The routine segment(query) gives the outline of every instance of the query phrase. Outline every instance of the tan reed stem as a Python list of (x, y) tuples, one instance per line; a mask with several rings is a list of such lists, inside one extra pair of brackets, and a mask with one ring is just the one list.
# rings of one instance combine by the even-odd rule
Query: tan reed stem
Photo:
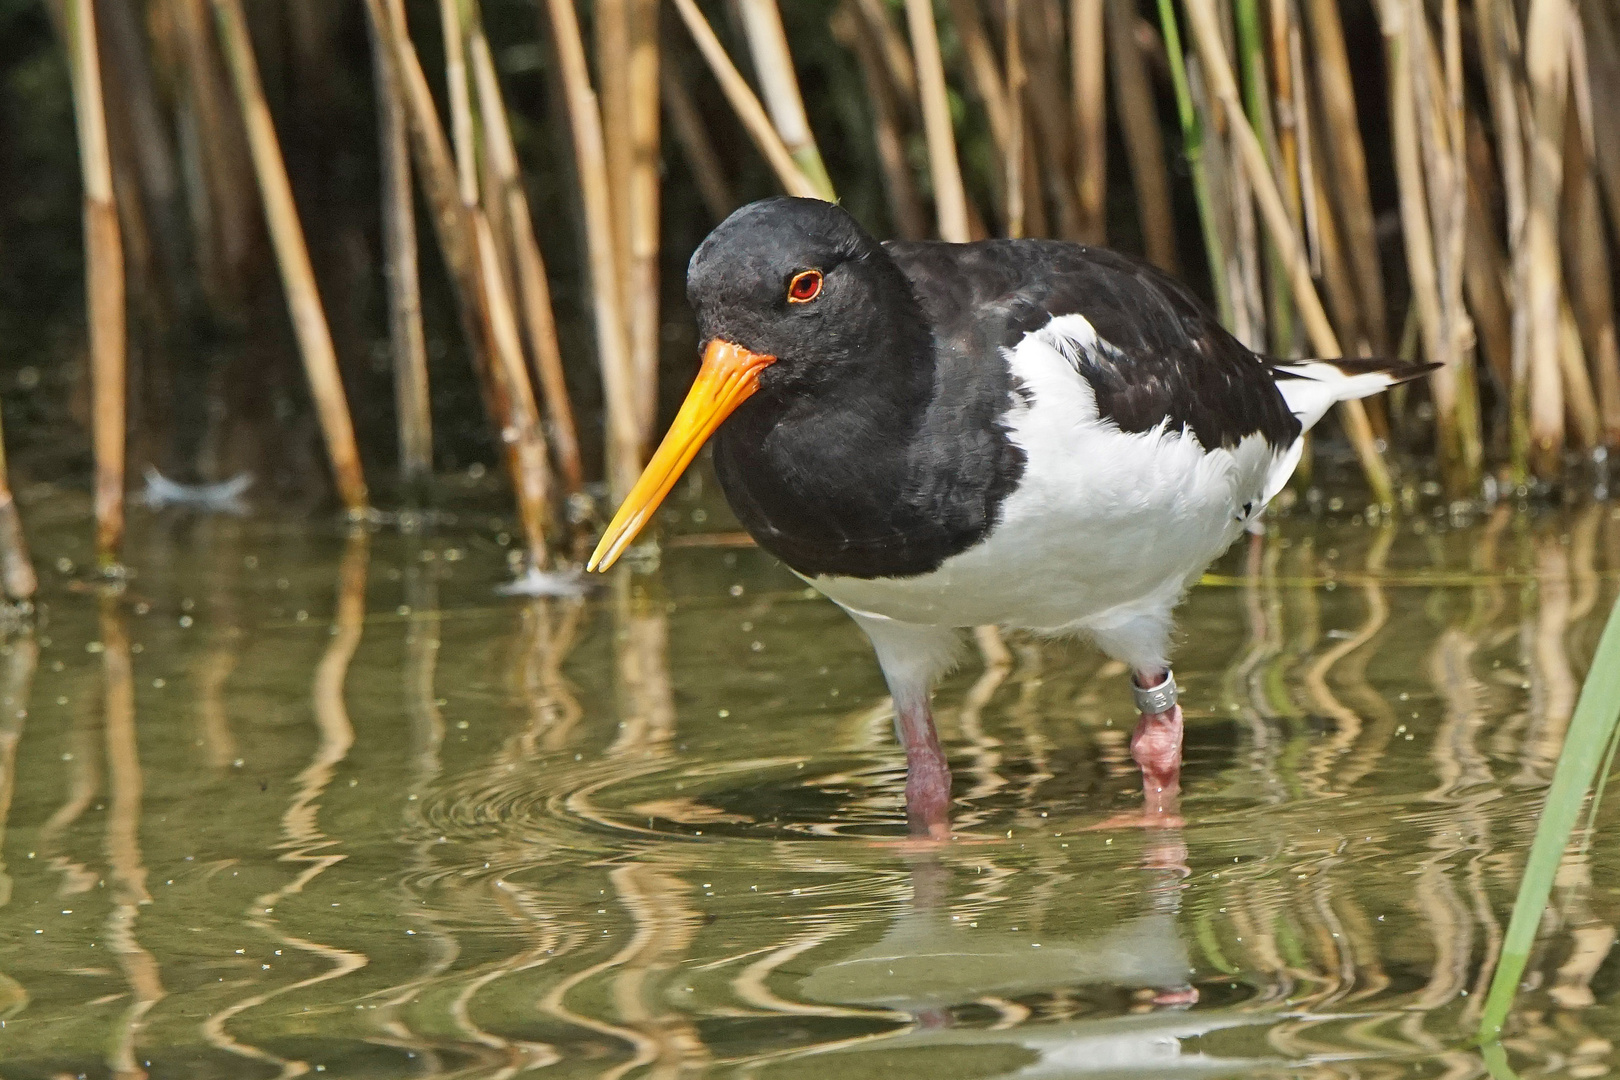
[(1525, 34), (1525, 62), (1531, 105), (1528, 145), (1527, 215), (1524, 240), (1528, 261), (1525, 295), (1519, 299), (1526, 307), (1529, 326), (1529, 412), (1530, 464), (1542, 479), (1554, 478), (1561, 468), (1565, 437), (1565, 404), (1560, 362), (1559, 311), (1563, 292), (1558, 247), (1558, 205), (1562, 182), (1562, 142), (1569, 74), (1567, 28), (1570, 12), (1567, 0), (1531, 0)]
[(639, 397), (637, 416), (644, 453), (650, 453), (656, 420), (661, 333), (659, 272), (661, 194), (659, 0), (632, 0), (627, 74), (631, 156), (628, 165), (625, 202), (615, 204), (619, 216), (628, 220), (628, 261), (620, 266), (624, 284), (622, 296), (627, 312), (631, 364)]
[[(1326, 358), (1343, 355), (1311, 279), (1309, 261), (1289, 220), (1257, 139), (1244, 114), (1232, 70), (1227, 60), (1212, 0), (1188, 0), (1187, 9), (1198, 50), (1208, 70), (1214, 93), (1225, 107), (1240, 159), (1253, 187), (1273, 241), (1289, 274), (1298, 311), (1315, 348)], [(1375, 498), (1382, 504), (1393, 503), (1393, 485), (1374, 440), (1366, 414), (1359, 401), (1349, 401), (1340, 407), (1344, 426)]]
[(1009, 139), (1004, 161), (1006, 196), (1007, 235), (1013, 239), (1025, 236), (1024, 162), (1025, 154), (1022, 100), (1027, 82), (1022, 52), (1021, 14), (1019, 0), (1006, 0), (1005, 69), (1008, 101), (1013, 104), (1009, 111)]
[(1109, 51), (1117, 108), (1136, 193), (1138, 213), (1149, 260), (1169, 273), (1176, 274), (1178, 266), (1173, 217), (1163, 143), (1152, 88), (1135, 35), (1137, 16), (1133, 0), (1108, 0), (1106, 17)]
[(477, 150), (466, 56), (465, 31), (462, 6), (458, 0), (439, 0), (448, 102), (451, 121), (451, 134), (456, 160), (458, 191), (464, 205), (473, 206), (478, 204)]
[(936, 25), (930, 0), (906, 0), (906, 9), (919, 85), (940, 238), (953, 242), (967, 242), (970, 238), (967, 203), (958, 161)]
[(554, 453), (567, 493), (582, 491), (583, 479), (576, 424), (568, 392), (554, 318), (548, 275), (534, 232), (525, 188), (496, 71), (480, 19), (471, 23), (468, 48), (494, 187), (487, 201), (501, 204), (517, 274), (517, 295), (525, 332), (544, 399)]
[[(422, 319), (417, 237), (412, 187), (408, 122), (401, 92), (384, 53), (389, 47), (385, 33), (367, 21), (373, 50), (378, 103), (382, 184), (382, 226), (391, 349), (393, 363), (401, 474), (408, 489), (422, 490), (432, 474), (432, 426), (425, 337)], [(404, 23), (403, 0), (389, 0), (392, 18)]]
[(744, 127), (773, 170), (785, 190), (791, 195), (832, 200), (834, 195), (811, 180), (800, 168), (751, 88), (732, 62), (694, 0), (674, 0), (675, 6), (693, 39)]
[[(951, 0), (952, 23), (958, 36), (971, 85), (984, 106), (996, 155), (1004, 160), (1008, 153), (1011, 120), (1007, 95), (999, 65), (986, 32), (980, 7), (974, 0)], [(915, 69), (907, 53), (907, 68), (913, 72), (912, 91), (916, 90)]]
[(9, 599), (30, 602), (37, 590), (37, 577), (33, 567), (19, 512), (11, 488), (4, 443), (3, 429), (0, 429), (0, 583)]
[(211, 0), (221, 45), (235, 85), (269, 227), (295, 331), (340, 497), (351, 514), (363, 513), (367, 505), (367, 493), (337, 360), (274, 126), (267, 105), (240, 0)]
[(485, 404), (507, 464), (529, 559), (534, 566), (545, 565), (549, 480), (545, 449), (511, 306), (488, 221), (478, 209), (462, 203), (454, 158), (407, 29), (386, 11), (381, 0), (366, 0), (368, 17), (386, 35), (391, 47), (385, 52), (396, 86), (401, 88), (411, 131), (414, 159), (428, 201), (438, 242), (457, 294), (458, 306)]
[(725, 218), (737, 205), (723, 166), (702, 117), (680, 77), (670, 63), (660, 64), (661, 101), (667, 117), (709, 214), (717, 222)]
[(1389, 348), (1384, 288), (1368, 179), (1349, 62), (1337, 0), (1304, 0), (1305, 21), (1311, 35), (1313, 65), (1327, 129), (1321, 141), (1330, 167), (1328, 187), (1343, 223), (1343, 236), (1356, 277), (1359, 299), (1370, 351), (1375, 355), (1386, 355)]
[(1076, 190), (1080, 219), (1080, 240), (1090, 244), (1107, 243), (1106, 222), (1107, 122), (1106, 109), (1105, 0), (1070, 0), (1070, 60), (1076, 141)]
[(1596, 177), (1596, 138), (1590, 155), (1579, 124), (1566, 124), (1561, 246), (1569, 295), (1584, 350), (1594, 376), (1603, 432), (1601, 441), (1610, 448), (1620, 444), (1620, 352), (1616, 340), (1612, 266), (1604, 235), (1601, 199)]
[(92, 429), (95, 464), (94, 504), (97, 558), (104, 570), (117, 565), (124, 532), (125, 421), (127, 346), (124, 255), (108, 141), (94, 0), (72, 0), (65, 6), (63, 24), (69, 51), (83, 186), (83, 215), (87, 308), (92, 384)]
[(830, 200), (833, 188), (809, 125), (796, 76), (792, 57), (776, 0), (737, 0), (761, 93), (774, 126), (800, 170)]
[(638, 416), (638, 399), (620, 291), (621, 280), (613, 245), (613, 216), (601, 117), (591, 82), (573, 0), (546, 0), (565, 88), (586, 220), (586, 230), (598, 352), (608, 410), (608, 470), (614, 501), (622, 500), (634, 484), (642, 464), (643, 443)]

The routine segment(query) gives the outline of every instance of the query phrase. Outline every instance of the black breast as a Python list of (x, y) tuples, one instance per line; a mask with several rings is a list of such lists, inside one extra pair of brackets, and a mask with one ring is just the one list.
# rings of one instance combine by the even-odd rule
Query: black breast
[[(840, 393), (786, 401), (759, 395), (743, 404), (724, 424), (715, 438), (714, 460), (718, 477), (738, 518), (762, 547), (805, 576), (908, 577), (926, 573), (982, 540), (996, 524), (1003, 501), (1016, 487), (1024, 466), (1024, 453), (1010, 441), (1001, 422), (1012, 403), (1011, 375), (1001, 357), (952, 354), (923, 359), (933, 374), (916, 392), (898, 395), (855, 383)], [(903, 357), (883, 362), (908, 363)]]

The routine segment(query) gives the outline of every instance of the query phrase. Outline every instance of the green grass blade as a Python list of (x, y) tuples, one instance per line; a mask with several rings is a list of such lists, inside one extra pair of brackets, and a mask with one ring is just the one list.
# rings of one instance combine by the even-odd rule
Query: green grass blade
[(1611, 611), (1579, 698), (1541, 815), (1483, 1012), (1478, 1035), (1484, 1042), (1496, 1041), (1510, 1009), (1561, 860), (1584, 803), (1604, 759), (1620, 715), (1620, 603)]

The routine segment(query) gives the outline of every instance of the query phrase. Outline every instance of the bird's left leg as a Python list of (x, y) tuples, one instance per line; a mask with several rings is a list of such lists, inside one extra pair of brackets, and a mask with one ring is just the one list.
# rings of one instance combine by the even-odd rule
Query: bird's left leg
[(1145, 808), (1148, 815), (1177, 815), (1183, 732), (1182, 714), (1177, 701), (1177, 689), (1167, 658), (1171, 623), (1168, 604), (1162, 614), (1136, 614), (1119, 622), (1092, 628), (1097, 644), (1108, 654), (1127, 663), (1132, 671), (1132, 691), (1140, 715), (1130, 743), (1132, 756), (1142, 771)]
[(930, 701), (932, 685), (936, 678), (951, 666), (960, 643), (953, 628), (902, 623), (881, 617), (850, 612), (870, 638), (894, 701), (896, 733), (907, 754), (906, 804), (911, 833), (936, 839), (949, 839), (950, 771), (932, 719)]

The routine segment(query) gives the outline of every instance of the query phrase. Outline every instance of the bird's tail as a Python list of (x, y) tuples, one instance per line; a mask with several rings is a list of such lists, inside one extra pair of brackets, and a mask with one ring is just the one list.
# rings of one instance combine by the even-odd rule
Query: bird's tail
[(1396, 360), (1347, 358), (1334, 360), (1269, 361), (1276, 384), (1290, 410), (1306, 430), (1312, 428), (1335, 403), (1371, 396), (1391, 386), (1421, 378), (1439, 365), (1408, 363)]

